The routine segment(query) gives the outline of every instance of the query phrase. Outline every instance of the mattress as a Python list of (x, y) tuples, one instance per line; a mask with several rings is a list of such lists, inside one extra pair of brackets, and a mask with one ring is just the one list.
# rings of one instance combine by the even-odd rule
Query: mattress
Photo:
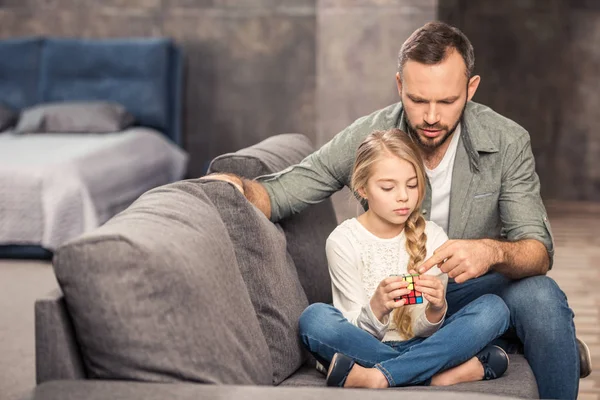
[(105, 134), (47, 134), (19, 135), (9, 132), (0, 134), (0, 245), (38, 245), (50, 250), (56, 249), (60, 244), (100, 225), (125, 208), (146, 190), (184, 178), (188, 155), (158, 132), (148, 128), (136, 127), (125, 131)]

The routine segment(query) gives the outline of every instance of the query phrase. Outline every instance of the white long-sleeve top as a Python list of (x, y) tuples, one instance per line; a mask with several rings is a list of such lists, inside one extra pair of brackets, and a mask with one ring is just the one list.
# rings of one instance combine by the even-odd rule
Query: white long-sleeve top
[[(329, 236), (326, 245), (326, 251), (332, 283), (333, 304), (351, 323), (368, 332), (382, 341), (401, 341), (407, 339), (396, 328), (391, 315), (381, 323), (370, 308), (370, 299), (381, 281), (391, 275), (408, 273), (407, 268), (410, 257), (406, 249), (406, 240), (404, 232), (394, 238), (382, 239), (369, 232), (355, 217), (341, 223)], [(412, 328), (415, 336), (425, 337), (429, 336), (439, 329), (443, 323), (445, 316), (437, 323), (432, 323), (427, 320), (425, 313), (428, 302), (424, 297), (422, 304), (408, 306), (412, 319)], [(428, 220), (425, 230), (427, 236), (426, 249), (428, 259), (434, 251), (448, 239), (442, 228)], [(433, 267), (426, 274), (439, 276), (446, 291), (447, 277), (437, 267)]]

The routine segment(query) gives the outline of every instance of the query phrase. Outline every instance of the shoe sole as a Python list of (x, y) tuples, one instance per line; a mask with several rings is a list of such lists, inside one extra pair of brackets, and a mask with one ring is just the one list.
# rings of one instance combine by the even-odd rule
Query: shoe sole
[(327, 382), (329, 379), (330, 374), (332, 370), (333, 365), (334, 366), (339, 353), (335, 353), (331, 361), (330, 366), (327, 372), (326, 379)]
[[(581, 358), (580, 359), (580, 379), (584, 378), (590, 375), (592, 370), (591, 354), (588, 346), (581, 340), (577, 339), (579, 353)], [(583, 348), (583, 353), (582, 351)]]

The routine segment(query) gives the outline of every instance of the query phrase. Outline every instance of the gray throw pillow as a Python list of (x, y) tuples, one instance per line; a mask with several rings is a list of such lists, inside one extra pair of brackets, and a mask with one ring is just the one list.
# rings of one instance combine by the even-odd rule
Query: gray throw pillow
[(182, 380), (217, 384), (270, 385), (273, 371), (268, 348), (239, 268), (229, 235), (215, 207), (198, 184), (186, 180), (154, 189), (144, 194), (126, 210), (96, 230), (59, 247), (54, 260), (54, 269), (70, 314), (88, 377), (92, 379), (109, 379), (165, 382)]
[(308, 305), (308, 301), (300, 283), (293, 260), (287, 252), (285, 234), (278, 225), (272, 223), (237, 190), (230, 184), (219, 181), (201, 182), (203, 189), (213, 202), (227, 228), (235, 250), (237, 262), (247, 287), (264, 336), (269, 347), (273, 369), (273, 384), (277, 385), (297, 370), (305, 360), (305, 354), (299, 338), (298, 323), (300, 315)]
[[(289, 217), (279, 222), (286, 234), (287, 240), (287, 248), (295, 263), (300, 281), (311, 304), (317, 302), (332, 303), (331, 284), (325, 251), (325, 246), (327, 238), (337, 225), (337, 220), (331, 199), (327, 199), (319, 203), (310, 206), (300, 213)], [(280, 134), (269, 138), (255, 145), (236, 152), (222, 155), (214, 159), (209, 166), (209, 172), (230, 172), (252, 180), (259, 176), (278, 172), (290, 166), (298, 163), (307, 156), (312, 153), (314, 149), (310, 141), (304, 134)]]
[(134, 122), (134, 117), (121, 105), (116, 103), (97, 101), (99, 102), (71, 102), (42, 104), (23, 110), (15, 130), (20, 133), (100, 133), (119, 132), (131, 126)]
[(1, 132), (13, 126), (16, 122), (18, 118), (18, 114), (13, 110), (7, 106), (0, 104), (0, 132)]

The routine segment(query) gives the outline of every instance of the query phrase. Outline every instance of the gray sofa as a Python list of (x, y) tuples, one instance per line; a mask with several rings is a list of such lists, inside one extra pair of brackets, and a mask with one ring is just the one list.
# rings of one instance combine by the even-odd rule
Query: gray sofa
[[(141, 196), (134, 204), (101, 227), (62, 246), (55, 255), (53, 265), (61, 290), (37, 301), (35, 305), (37, 386), (31, 396), (36, 399), (87, 399), (230, 398), (319, 399), (342, 394), (337, 388), (326, 388), (324, 376), (316, 371), (312, 357), (303, 350), (297, 335), (297, 319), (306, 306), (314, 302), (331, 302), (331, 290), (324, 249), (325, 240), (337, 224), (331, 201), (322, 202), (278, 224), (271, 223), (230, 184), (217, 181), (186, 180), (154, 189)], [(467, 398), (537, 398), (537, 387), (531, 369), (522, 355), (510, 354), (510, 367), (504, 377), (493, 381), (469, 383), (446, 388), (412, 387), (369, 392), (368, 399), (397, 399), (397, 389), (414, 399), (434, 397), (441, 399)], [(283, 169), (299, 161), (314, 149), (307, 138), (299, 134), (281, 134), (235, 153), (220, 156), (211, 163), (210, 171), (230, 171), (250, 178)], [(365, 390), (343, 390), (347, 399), (364, 399)]]

